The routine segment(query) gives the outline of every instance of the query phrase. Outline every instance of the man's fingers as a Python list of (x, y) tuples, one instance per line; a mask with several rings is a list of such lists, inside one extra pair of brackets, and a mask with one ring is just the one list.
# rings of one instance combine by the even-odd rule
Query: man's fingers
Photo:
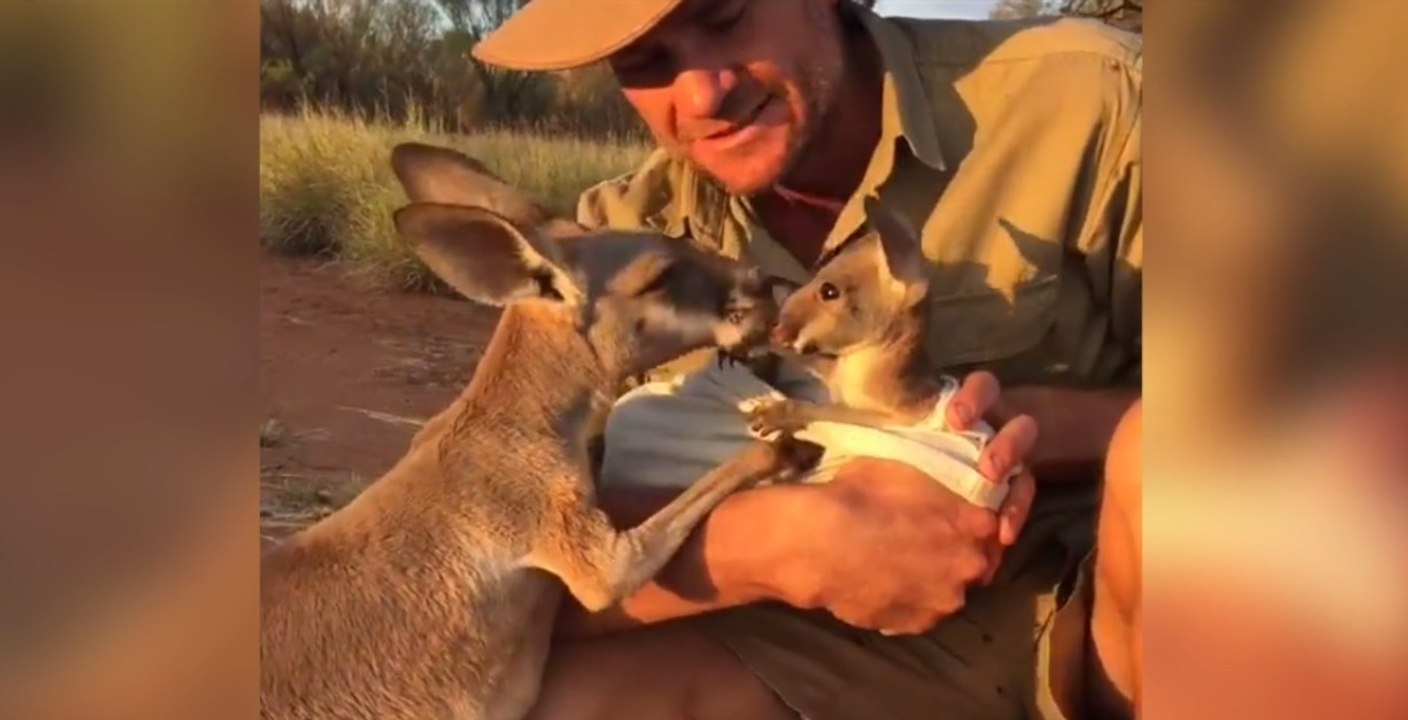
[(1035, 445), (1038, 433), (1036, 421), (1030, 415), (1019, 415), (1002, 426), (985, 448), (979, 459), (979, 471), (992, 482), (1000, 482), (1023, 461)]
[(990, 585), (1000, 566), (1003, 554), (1005, 548), (1003, 544), (997, 543), (990, 543), (986, 549), (986, 556), (988, 565), (986, 573), (979, 582), (980, 585), (985, 586)]
[(991, 409), (1000, 397), (1000, 385), (998, 380), (992, 373), (985, 371), (975, 371), (965, 377), (959, 388), (952, 397), (946, 411), (946, 422), (956, 430), (968, 430)]
[(1029, 515), (1036, 493), (1036, 484), (1033, 474), (1025, 471), (1014, 477), (1007, 497), (999, 511), (999, 521), (998, 536), (1001, 546), (1008, 547), (1014, 544)]

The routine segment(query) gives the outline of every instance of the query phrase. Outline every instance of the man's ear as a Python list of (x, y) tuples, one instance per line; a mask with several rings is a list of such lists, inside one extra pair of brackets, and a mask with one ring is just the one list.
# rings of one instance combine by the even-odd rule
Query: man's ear
[(865, 199), (864, 207), (868, 221), (877, 234), (887, 270), (894, 279), (906, 285), (911, 300), (916, 300), (928, 290), (929, 264), (923, 254), (918, 234), (908, 220), (875, 197), (871, 196)]
[(508, 184), (492, 172), (480, 161), (448, 148), (407, 141), (394, 147), (391, 154), (391, 167), (411, 203), (429, 203), (486, 208), (525, 231), (529, 231), (551, 221), (551, 215), (528, 194)]
[(483, 208), (427, 203), (414, 203), (395, 211), (393, 219), (398, 232), (413, 243), (418, 255), (434, 273), (463, 296), (477, 302), (497, 306), (528, 298), (545, 298), (573, 304), (582, 303), (582, 290), (569, 268), (556, 259), (562, 254), (553, 251), (554, 240), (545, 237), (529, 238), (506, 218)]

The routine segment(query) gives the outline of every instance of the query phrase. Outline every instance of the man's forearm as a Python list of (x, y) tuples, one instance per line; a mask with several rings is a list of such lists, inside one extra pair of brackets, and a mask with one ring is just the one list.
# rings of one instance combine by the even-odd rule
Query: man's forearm
[[(567, 636), (588, 636), (740, 605), (770, 598), (769, 569), (785, 553), (782, 518), (788, 518), (791, 526), (807, 516), (797, 511), (797, 500), (805, 500), (806, 487), (777, 486), (737, 492), (720, 504), (699, 526), (657, 577), (617, 606), (590, 615), (568, 596), (557, 622), (557, 634)], [(598, 502), (618, 528), (625, 529), (639, 524), (678, 494), (680, 490), (640, 487), (603, 488)]]
[(1040, 482), (1058, 482), (1097, 478), (1101, 475), (1105, 456), (1118, 421), (1141, 394), (1138, 388), (1085, 389), (1045, 386), (1022, 386), (1005, 391), (1003, 400), (1009, 415), (1029, 414), (1037, 421), (1038, 440), (1026, 462)]

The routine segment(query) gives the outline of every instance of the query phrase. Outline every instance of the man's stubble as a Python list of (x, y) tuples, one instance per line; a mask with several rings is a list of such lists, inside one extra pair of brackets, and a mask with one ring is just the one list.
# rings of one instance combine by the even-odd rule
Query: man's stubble
[[(808, 22), (811, 26), (811, 33), (804, 32), (800, 35), (824, 38), (827, 46), (815, 55), (823, 62), (813, 63), (803, 62), (797, 69), (797, 90), (810, 122), (789, 140), (781, 170), (761, 187), (749, 192), (757, 192), (775, 187), (795, 172), (802, 159), (815, 149), (816, 143), (839, 110), (837, 99), (838, 88), (845, 69), (845, 52), (839, 20), (834, 9), (825, 3), (810, 1), (806, 3)], [(660, 143), (668, 152), (687, 163), (691, 168), (732, 192), (737, 192), (707, 168), (694, 161), (686, 149), (672, 143)], [(791, 108), (796, 105), (792, 98), (783, 98)]]

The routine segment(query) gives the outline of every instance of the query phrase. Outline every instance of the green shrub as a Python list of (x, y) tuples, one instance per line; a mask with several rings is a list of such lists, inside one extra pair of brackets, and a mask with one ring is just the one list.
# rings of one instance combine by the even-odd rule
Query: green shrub
[(266, 115), (261, 118), (261, 161), (260, 170), (261, 244), (271, 251), (302, 255), (315, 254), (337, 259), (353, 274), (377, 285), (416, 290), (442, 290), (391, 225), (391, 213), (406, 200), (389, 166), (390, 151), (396, 143), (413, 140), (452, 147), (477, 158), (506, 180), (530, 192), (551, 209), (571, 216), (581, 191), (592, 184), (630, 169), (646, 157), (650, 146), (634, 140), (600, 141), (554, 136), (528, 131), (493, 130), (469, 135), (443, 133), (414, 114), (404, 123), (369, 122), (350, 116), (321, 111), (305, 111), (296, 115)]

